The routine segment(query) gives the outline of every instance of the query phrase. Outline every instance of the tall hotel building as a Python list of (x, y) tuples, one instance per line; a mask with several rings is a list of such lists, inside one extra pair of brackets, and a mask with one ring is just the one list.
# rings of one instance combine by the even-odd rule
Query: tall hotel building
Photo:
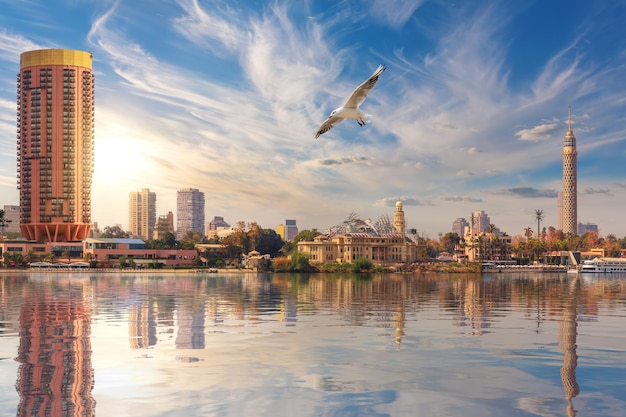
[(205, 195), (197, 189), (193, 188), (180, 189), (177, 193), (177, 222), (176, 239), (181, 240), (188, 231), (197, 232), (204, 234), (205, 212)]
[(129, 192), (129, 230), (131, 234), (138, 236), (147, 241), (153, 239), (153, 234), (156, 223), (156, 192), (151, 192), (148, 188), (144, 188), (141, 192)]
[(45, 242), (81, 241), (88, 236), (91, 220), (91, 190), (94, 148), (94, 76), (92, 72), (92, 55), (88, 52), (58, 49), (47, 49), (25, 52), (20, 55), (20, 72), (17, 77), (17, 140), (18, 186), (20, 197), (20, 227), (22, 235), (29, 240)]
[(571, 106), (568, 113), (568, 129), (564, 138), (562, 155), (563, 165), (563, 189), (558, 199), (559, 217), (561, 229), (565, 234), (577, 235), (577, 160), (576, 139), (571, 128)]

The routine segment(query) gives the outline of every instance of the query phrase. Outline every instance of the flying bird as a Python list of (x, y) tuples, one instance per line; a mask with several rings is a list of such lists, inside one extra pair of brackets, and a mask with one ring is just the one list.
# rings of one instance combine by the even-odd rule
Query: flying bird
[(385, 65), (380, 65), (373, 74), (353, 91), (350, 97), (343, 106), (333, 110), (327, 120), (325, 120), (319, 128), (315, 136), (316, 140), (321, 135), (327, 132), (346, 118), (355, 119), (359, 126), (364, 126), (367, 115), (359, 110), (359, 106), (364, 100), (377, 83), (379, 77), (386, 69)]

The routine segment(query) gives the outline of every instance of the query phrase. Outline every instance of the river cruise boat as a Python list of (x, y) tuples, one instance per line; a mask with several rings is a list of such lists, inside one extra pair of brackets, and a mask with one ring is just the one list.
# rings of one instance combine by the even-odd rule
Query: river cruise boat
[(626, 273), (626, 258), (614, 258), (600, 257), (590, 260), (585, 260), (579, 272), (584, 273)]

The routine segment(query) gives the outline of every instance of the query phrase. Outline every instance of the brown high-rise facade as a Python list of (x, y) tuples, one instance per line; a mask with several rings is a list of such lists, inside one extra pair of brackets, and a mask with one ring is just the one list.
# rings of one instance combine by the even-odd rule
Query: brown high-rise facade
[(86, 238), (90, 228), (91, 218), (91, 190), (94, 148), (94, 76), (92, 70), (92, 56), (89, 52), (58, 49), (28, 51), (20, 55), (20, 72), (17, 78), (17, 152), (20, 199), (20, 226), (22, 235), (27, 239), (42, 242), (80, 241)]

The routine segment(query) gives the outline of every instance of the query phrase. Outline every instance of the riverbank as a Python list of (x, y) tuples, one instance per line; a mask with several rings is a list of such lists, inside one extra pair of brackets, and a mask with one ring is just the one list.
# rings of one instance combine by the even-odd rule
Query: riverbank
[[(483, 269), (481, 263), (468, 263), (464, 264), (454, 263), (432, 262), (434, 263), (416, 263), (403, 268), (393, 267), (384, 268), (374, 271), (363, 271), (363, 273), (381, 272), (390, 273), (443, 273), (447, 274), (454, 273), (511, 273), (526, 272), (559, 273), (567, 272), (567, 267), (560, 265), (552, 265), (500, 266)], [(187, 273), (194, 274), (233, 274), (265, 272), (252, 269), (230, 268), (171, 268), (155, 269), (137, 268), (133, 269), (127, 268), (122, 269), (118, 268), (0, 268), (0, 274), (21, 273), (97, 273), (120, 274), (183, 274)], [(348, 269), (340, 271), (331, 271), (321, 270), (315, 272), (334, 273), (354, 273)], [(283, 272), (265, 271), (279, 274)]]

